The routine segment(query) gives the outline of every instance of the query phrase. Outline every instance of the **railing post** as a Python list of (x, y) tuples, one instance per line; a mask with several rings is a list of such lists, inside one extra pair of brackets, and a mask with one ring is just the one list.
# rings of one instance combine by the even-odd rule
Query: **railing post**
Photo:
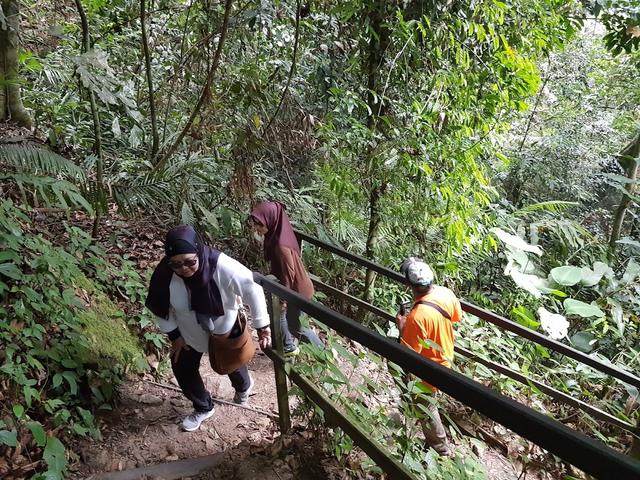
[[(281, 433), (285, 433), (291, 428), (290, 411), (289, 405), (287, 377), (283, 365), (274, 361), (274, 366), (276, 389), (279, 417), (279, 426)], [(280, 298), (268, 291), (268, 297), (270, 310), (272, 338), (272, 345), (274, 350), (282, 357), (284, 348), (283, 349), (282, 332), (280, 318), (281, 313)], [(271, 279), (275, 280), (275, 276)]]

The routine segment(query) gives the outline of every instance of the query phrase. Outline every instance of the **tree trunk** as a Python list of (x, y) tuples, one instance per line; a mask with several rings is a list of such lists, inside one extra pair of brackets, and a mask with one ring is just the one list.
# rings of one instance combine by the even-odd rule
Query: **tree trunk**
[(146, 26), (146, 0), (141, 0), (140, 5), (140, 16), (141, 32), (143, 51), (145, 61), (147, 84), (148, 88), (150, 117), (152, 133), (152, 144), (150, 157), (153, 163), (158, 153), (159, 147), (159, 137), (157, 123), (157, 117), (155, 105), (155, 100), (152, 77), (151, 64), (151, 57)]
[[(379, 238), (379, 232), (382, 219), (380, 208), (380, 200), (386, 189), (386, 185), (381, 185), (371, 190), (369, 201), (369, 211), (370, 215), (368, 233), (367, 237), (365, 254), (368, 259), (373, 259), (375, 251)], [(372, 270), (366, 270), (364, 290), (364, 300), (373, 304), (373, 288), (377, 274)]]
[(213, 85), (213, 79), (217, 70), (228, 30), (230, 14), (233, 2), (233, 0), (225, 0), (225, 7), (222, 25), (216, 50), (214, 54), (213, 60), (210, 66), (198, 101), (194, 107), (188, 120), (172, 144), (160, 158), (154, 167), (154, 171), (162, 170), (169, 159), (175, 152), (187, 133), (190, 129), (205, 103), (210, 97), (211, 89)]
[(21, 126), (29, 128), (33, 125), (30, 117), (22, 102), (18, 74), (18, 34), (20, 22), (19, 7), (19, 0), (2, 0), (2, 8), (6, 21), (5, 25), (0, 24), (0, 79), (3, 83), (0, 87), (0, 120), (4, 121), (9, 120)]
[[(377, 0), (367, 4), (366, 17), (369, 24), (370, 33), (367, 45), (366, 63), (364, 67), (367, 77), (367, 96), (366, 100), (368, 105), (367, 124), (372, 138), (378, 129), (378, 117), (384, 114), (384, 106), (379, 89), (379, 79), (385, 52), (389, 42), (389, 30), (384, 28), (387, 0)], [(386, 184), (377, 182), (373, 180), (370, 186), (369, 195), (369, 211), (370, 215), (365, 255), (373, 261), (382, 219), (380, 209), (380, 200), (386, 189)], [(366, 270), (363, 298), (368, 302), (372, 304), (373, 296), (373, 288), (377, 274), (371, 270)], [(377, 166), (372, 156), (373, 146), (367, 153), (366, 179), (374, 179), (377, 175)], [(365, 311), (360, 309), (357, 316), (361, 321), (364, 317)]]
[(614, 254), (621, 234), (625, 216), (628, 209), (632, 202), (632, 199), (638, 177), (638, 173), (640, 156), (640, 132), (623, 150), (618, 157), (618, 161), (623, 168), (626, 176), (630, 181), (624, 186), (627, 193), (623, 194), (622, 198), (615, 212), (609, 241), (610, 247), (610, 251)]
[(383, 109), (383, 100), (380, 96), (379, 88), (379, 78), (385, 51), (388, 45), (389, 39), (389, 31), (383, 27), (384, 18), (386, 10), (386, 0), (378, 0), (372, 2), (368, 7), (367, 15), (370, 31), (366, 63), (367, 83), (367, 104), (369, 108), (367, 121), (367, 125), (370, 130), (375, 130), (377, 127), (377, 117), (384, 114)]
[[(96, 185), (94, 202), (95, 216), (92, 231), (92, 238), (97, 238), (98, 232), (103, 210), (106, 210), (106, 197), (103, 185), (103, 180), (104, 160), (102, 148), (100, 119), (94, 92), (89, 88), (88, 91), (93, 122), (94, 132), (94, 152), (97, 158), (96, 165)], [(88, 52), (91, 47), (89, 28), (87, 17), (81, 0), (75, 0), (77, 9), (80, 16), (82, 36), (81, 50), (83, 54)]]

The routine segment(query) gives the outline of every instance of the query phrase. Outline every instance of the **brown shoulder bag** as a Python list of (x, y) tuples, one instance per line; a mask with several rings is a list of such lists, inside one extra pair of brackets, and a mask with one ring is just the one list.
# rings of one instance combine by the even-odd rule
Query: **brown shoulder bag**
[(247, 311), (243, 308), (239, 308), (236, 323), (240, 327), (241, 333), (233, 338), (229, 338), (235, 327), (228, 333), (223, 335), (210, 335), (208, 347), (209, 353), (209, 358), (212, 369), (219, 374), (229, 374), (249, 363), (255, 354), (256, 348), (251, 335), (251, 331), (248, 322)]

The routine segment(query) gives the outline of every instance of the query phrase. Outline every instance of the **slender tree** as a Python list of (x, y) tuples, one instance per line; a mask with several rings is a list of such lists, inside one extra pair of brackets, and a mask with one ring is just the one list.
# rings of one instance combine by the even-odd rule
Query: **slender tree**
[[(93, 122), (94, 132), (94, 152), (97, 158), (96, 165), (96, 188), (94, 205), (95, 211), (95, 215), (92, 232), (92, 236), (96, 239), (103, 210), (105, 206), (105, 198), (103, 186), (103, 181), (104, 159), (102, 147), (102, 139), (99, 114), (94, 91), (89, 88), (88, 91)], [(76, 6), (80, 17), (82, 36), (81, 50), (83, 54), (88, 53), (91, 48), (89, 26), (86, 14), (81, 0), (76, 0)]]
[(151, 122), (152, 134), (151, 159), (154, 160), (158, 153), (159, 147), (159, 137), (157, 123), (157, 117), (155, 103), (155, 97), (152, 78), (151, 63), (151, 57), (148, 34), (146, 26), (146, 0), (141, 0), (140, 5), (140, 18), (142, 45), (145, 62), (149, 101), (149, 113)]
[[(384, 103), (383, 94), (380, 90), (380, 77), (385, 56), (389, 41), (389, 32), (385, 25), (387, 5), (386, 0), (377, 0), (372, 2), (365, 2), (365, 15), (369, 30), (369, 36), (366, 48), (364, 68), (367, 80), (366, 101), (368, 107), (367, 126), (370, 131), (371, 136), (375, 138), (378, 127), (378, 117), (384, 114)], [(367, 186), (369, 193), (369, 221), (365, 253), (368, 258), (374, 258), (382, 220), (380, 202), (387, 187), (387, 183), (374, 181)], [(374, 148), (369, 148), (367, 153), (366, 178), (376, 179), (377, 160), (374, 154)], [(375, 271), (367, 270), (365, 278), (364, 297), (370, 303), (373, 299), (373, 288), (376, 276)]]
[(214, 77), (219, 65), (223, 47), (226, 39), (229, 23), (229, 19), (232, 7), (233, 0), (226, 0), (225, 4), (222, 24), (217, 47), (198, 100), (191, 113), (186, 123), (174, 141), (159, 159), (154, 168), (156, 171), (161, 170), (169, 159), (176, 151), (206, 102), (210, 97)]
[(0, 8), (0, 121), (8, 120), (25, 127), (31, 127), (32, 122), (29, 114), (22, 103), (18, 73), (18, 38), (20, 21), (19, 0), (2, 0)]
[(640, 162), (640, 133), (637, 133), (635, 137), (620, 153), (617, 158), (619, 163), (623, 169), (627, 180), (625, 186), (626, 191), (623, 195), (619, 204), (615, 210), (609, 242), (611, 251), (614, 252), (621, 234), (625, 217), (629, 208), (632, 203), (636, 185), (638, 178), (638, 173)]

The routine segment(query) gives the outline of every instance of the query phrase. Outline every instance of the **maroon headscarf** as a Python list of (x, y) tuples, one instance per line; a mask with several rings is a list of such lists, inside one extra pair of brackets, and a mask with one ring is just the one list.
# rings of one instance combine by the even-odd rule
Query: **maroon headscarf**
[(199, 267), (196, 273), (190, 277), (182, 279), (191, 293), (191, 309), (197, 313), (212, 317), (217, 317), (224, 314), (220, 292), (214, 279), (214, 275), (220, 252), (208, 246), (202, 244), (194, 228), (188, 225), (183, 225), (170, 230), (167, 234), (165, 242), (165, 256), (157, 266), (151, 278), (149, 290), (145, 305), (156, 315), (162, 318), (167, 318), (170, 305), (170, 293), (169, 288), (172, 276), (175, 272), (169, 267), (168, 263), (173, 251), (180, 252), (185, 251), (185, 246), (191, 246), (199, 258)]
[(267, 227), (268, 231), (265, 235), (264, 246), (264, 255), (266, 260), (271, 260), (275, 249), (278, 245), (285, 246), (299, 253), (300, 249), (298, 241), (286, 213), (286, 206), (280, 202), (274, 201), (266, 201), (257, 205), (251, 212), (250, 217), (255, 221)]

